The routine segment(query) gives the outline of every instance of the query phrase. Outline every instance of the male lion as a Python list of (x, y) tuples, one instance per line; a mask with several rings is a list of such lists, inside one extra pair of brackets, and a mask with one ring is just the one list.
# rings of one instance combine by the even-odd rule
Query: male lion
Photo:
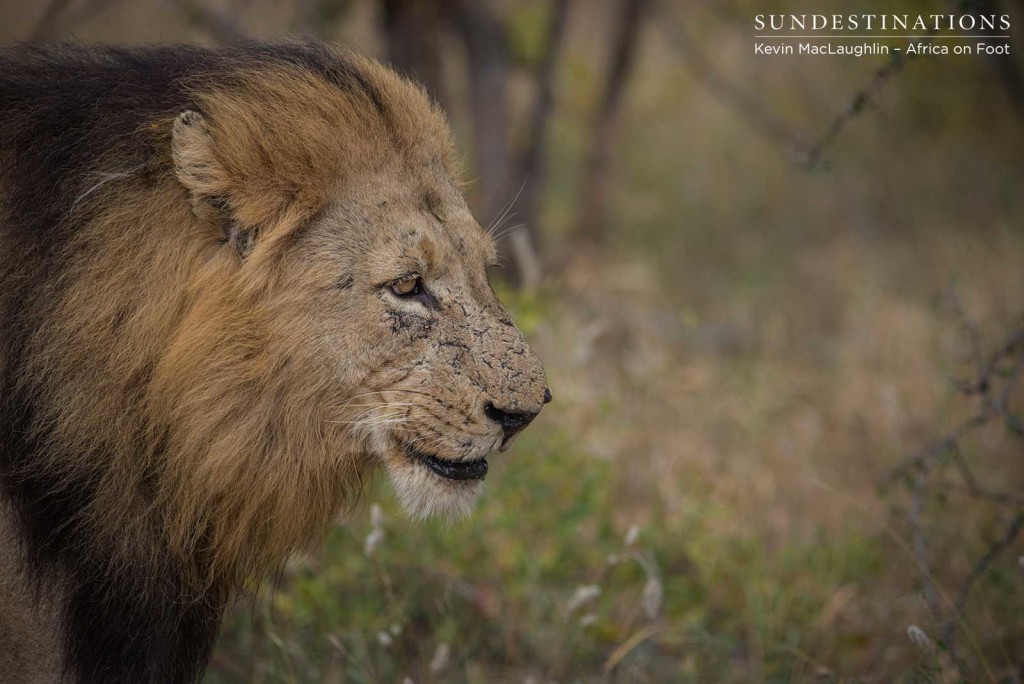
[(314, 44), (253, 45), (218, 50), (178, 47), (144, 49), (12, 48), (0, 50), (0, 568), (0, 677), (15, 681), (186, 682), (200, 677), (232, 591), (253, 585), (291, 553), (312, 545), (357, 496), (362, 482), (378, 464), (388, 472), (403, 505), (413, 516), (465, 513), (480, 492), (490, 450), (504, 446), (550, 400), (543, 369), (487, 283), (495, 246), (471, 215), (457, 187), (453, 145), (444, 117), (418, 87), (369, 60)]

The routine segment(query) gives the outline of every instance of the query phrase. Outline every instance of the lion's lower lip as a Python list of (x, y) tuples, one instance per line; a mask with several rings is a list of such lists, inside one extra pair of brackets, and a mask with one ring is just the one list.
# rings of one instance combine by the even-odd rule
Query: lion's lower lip
[(435, 473), (447, 479), (458, 480), (480, 480), (485, 478), (489, 468), (487, 460), (483, 459), (472, 461), (449, 461), (433, 455), (427, 454), (410, 447), (406, 447), (406, 453), (412, 458), (424, 464)]

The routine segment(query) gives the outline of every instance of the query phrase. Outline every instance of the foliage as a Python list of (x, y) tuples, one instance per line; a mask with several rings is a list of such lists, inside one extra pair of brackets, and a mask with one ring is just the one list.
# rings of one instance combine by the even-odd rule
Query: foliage
[[(879, 572), (883, 561), (871, 540), (855, 535), (834, 539), (825, 534), (770, 552), (752, 535), (716, 540), (714, 521), (729, 519), (732, 513), (697, 501), (682, 518), (660, 520), (657, 528), (623, 530), (615, 521), (609, 496), (616, 476), (610, 464), (582, 456), (568, 437), (555, 430), (523, 437), (515, 453), (493, 470), (496, 486), (474, 519), (457, 523), (418, 525), (403, 519), (385, 494), (383, 508), (338, 527), (318, 554), (289, 566), (276, 590), (261, 597), (252, 612), (238, 612), (225, 632), (208, 681), (337, 681), (344, 669), (348, 681), (499, 681), (515, 679), (600, 681), (605, 672), (660, 674), (667, 679), (687, 675), (721, 681), (744, 681), (749, 649), (758, 650), (762, 675), (789, 676), (814, 667), (805, 654), (818, 649), (821, 639), (798, 628), (822, 616), (832, 586), (867, 586)], [(369, 501), (382, 495), (373, 489)]]

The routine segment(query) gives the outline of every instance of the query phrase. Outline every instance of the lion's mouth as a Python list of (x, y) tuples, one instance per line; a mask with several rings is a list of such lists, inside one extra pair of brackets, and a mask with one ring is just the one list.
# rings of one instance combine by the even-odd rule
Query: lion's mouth
[(438, 475), (447, 479), (456, 480), (481, 480), (485, 478), (489, 468), (487, 460), (483, 458), (472, 461), (452, 461), (422, 452), (410, 446), (405, 446), (405, 452), (412, 459), (421, 463)]

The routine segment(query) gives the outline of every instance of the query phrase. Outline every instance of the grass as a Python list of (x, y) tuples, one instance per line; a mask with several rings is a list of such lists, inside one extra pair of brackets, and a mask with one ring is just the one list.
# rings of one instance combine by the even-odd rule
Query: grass
[[(712, 529), (717, 519), (730, 519), (730, 512), (696, 503), (685, 515), (660, 521), (659, 526), (638, 528), (633, 542), (614, 522), (609, 497), (615, 476), (610, 465), (576, 452), (569, 438), (527, 439), (510, 462), (495, 469), (496, 488), (473, 520), (453, 526), (412, 526), (387, 504), (382, 515), (384, 538), (368, 556), (365, 541), (375, 527), (367, 517), (338, 529), (315, 559), (290, 566), (274, 601), (264, 596), (252, 613), (238, 614), (224, 635), (209, 681), (343, 681), (331, 677), (345, 671), (344, 681), (502, 681), (597, 680), (611, 664), (628, 676), (645, 672), (656, 680), (686, 671), (721, 681), (745, 681), (754, 667), (768, 678), (805, 670), (817, 643), (807, 643), (795, 627), (822, 618), (831, 587), (854, 587), (880, 574), (880, 552), (861, 538), (818, 537), (765, 556), (758, 539), (746, 535), (716, 542)], [(570, 611), (573, 598), (582, 587), (599, 587), (599, 595)], [(445, 644), (449, 655), (444, 667), (430, 665)]]

